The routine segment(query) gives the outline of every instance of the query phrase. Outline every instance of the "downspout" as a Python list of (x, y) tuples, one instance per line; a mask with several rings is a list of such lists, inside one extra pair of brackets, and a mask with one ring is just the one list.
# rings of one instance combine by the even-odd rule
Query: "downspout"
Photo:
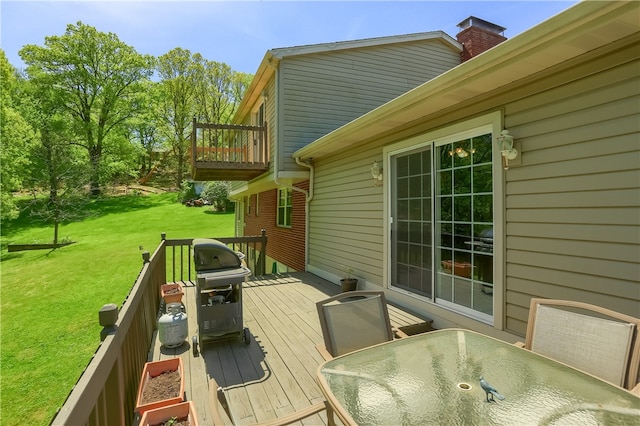
[(310, 202), (312, 201), (314, 194), (314, 172), (315, 170), (312, 164), (312, 160), (310, 157), (306, 162), (302, 162), (299, 157), (295, 157), (295, 160), (298, 165), (308, 168), (310, 172), (309, 177), (309, 190), (306, 191), (296, 187), (292, 187), (292, 189), (301, 192), (305, 194), (305, 264), (305, 270), (307, 269), (309, 262), (309, 241), (310, 219)]

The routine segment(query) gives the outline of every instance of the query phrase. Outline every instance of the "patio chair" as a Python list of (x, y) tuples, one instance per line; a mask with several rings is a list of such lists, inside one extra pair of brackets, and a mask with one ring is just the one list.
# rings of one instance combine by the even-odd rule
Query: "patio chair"
[(630, 390), (636, 386), (640, 361), (640, 319), (604, 308), (586, 303), (571, 301), (533, 298), (531, 302), (525, 342), (516, 345), (564, 363), (612, 383)]
[[(219, 386), (212, 376), (209, 382), (209, 388), (210, 402), (212, 414), (213, 426), (224, 426), (230, 424), (235, 425), (237, 423), (229, 406), (224, 389)], [(283, 426), (295, 423), (325, 410), (327, 411), (327, 426), (335, 426), (335, 422), (333, 416), (333, 412), (327, 401), (318, 403), (314, 404), (290, 414), (265, 422), (255, 424), (252, 426)], [(223, 411), (225, 412), (230, 421), (225, 421)]]
[(393, 340), (395, 336), (405, 337), (406, 333), (391, 328), (386, 299), (383, 291), (351, 291), (337, 295), (316, 303), (325, 346), (320, 345), (316, 347), (323, 357), (328, 360), (340, 355), (380, 343)]

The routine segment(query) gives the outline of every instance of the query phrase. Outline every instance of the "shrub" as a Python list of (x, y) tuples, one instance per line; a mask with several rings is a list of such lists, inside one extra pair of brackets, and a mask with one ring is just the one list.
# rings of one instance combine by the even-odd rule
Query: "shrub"
[(178, 202), (183, 203), (190, 200), (197, 198), (194, 182), (185, 180), (181, 183), (181, 188), (178, 194)]
[(207, 182), (204, 187), (200, 195), (203, 199), (213, 205), (216, 211), (228, 211), (232, 204), (228, 197), (230, 189), (230, 182), (226, 181), (214, 181), (212, 182)]

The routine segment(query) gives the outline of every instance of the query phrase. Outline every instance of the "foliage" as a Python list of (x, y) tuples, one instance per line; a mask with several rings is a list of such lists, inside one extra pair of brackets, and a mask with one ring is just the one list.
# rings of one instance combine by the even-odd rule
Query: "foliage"
[[(185, 49), (176, 48), (158, 58), (139, 54), (112, 33), (103, 33), (90, 26), (78, 22), (67, 26), (65, 34), (45, 37), (43, 45), (24, 45), (19, 54), (27, 65), (24, 75), (18, 75), (1, 50), (0, 132), (2, 136), (0, 193), (1, 219), (13, 218), (18, 214), (11, 192), (29, 189), (63, 194), (68, 188), (88, 185), (93, 195), (99, 194), (103, 185), (126, 185), (135, 180), (144, 185), (154, 176), (166, 186), (168, 177), (174, 178), (168, 185), (178, 187), (188, 174), (191, 126), (193, 118), (202, 122), (227, 123), (231, 121), (252, 78), (249, 74), (235, 72), (226, 64), (208, 60)], [(60, 158), (69, 158), (66, 171), (61, 168)], [(154, 71), (158, 73), (159, 81), (149, 80)]]
[(187, 201), (195, 199), (197, 196), (194, 182), (185, 180), (181, 182), (180, 191), (178, 194), (178, 202), (183, 203)]
[(33, 215), (41, 219), (46, 223), (53, 223), (54, 227), (53, 243), (57, 245), (59, 224), (64, 221), (75, 219), (78, 203), (82, 203), (82, 190), (87, 177), (86, 159), (78, 147), (73, 144), (75, 138), (65, 111), (59, 102), (58, 94), (49, 86), (38, 85), (26, 80), (23, 85), (21, 104), (23, 114), (37, 134), (36, 141), (28, 147), (29, 163), (27, 170), (28, 176), (25, 180), (25, 186), (35, 193), (41, 188), (49, 192), (45, 203), (38, 203), (38, 208), (32, 211)]
[(153, 58), (138, 54), (133, 48), (120, 41), (115, 34), (98, 32), (95, 28), (79, 22), (75, 25), (69, 24), (63, 36), (50, 36), (45, 38), (45, 46), (27, 45), (20, 50), (20, 55), (27, 65), (27, 72), (30, 79), (36, 84), (49, 87), (56, 92), (59, 102), (72, 119), (73, 129), (80, 138), (76, 143), (86, 149), (92, 168), (91, 184), (92, 194), (97, 195), (100, 191), (100, 176), (104, 157), (107, 152), (117, 156), (118, 150), (113, 147), (109, 135), (136, 113), (134, 100), (141, 90), (140, 82), (148, 78), (152, 73)]
[(5, 220), (17, 217), (18, 210), (14, 202), (12, 192), (21, 188), (25, 175), (24, 170), (29, 164), (27, 153), (28, 147), (35, 141), (35, 134), (32, 128), (22, 115), (17, 106), (17, 99), (19, 99), (19, 87), (21, 82), (17, 77), (15, 69), (11, 66), (6, 58), (4, 51), (0, 49), (0, 102), (0, 134), (2, 138), (2, 148), (0, 152), (0, 220)]
[(196, 105), (194, 97), (195, 85), (195, 76), (196, 70), (194, 66), (195, 58), (189, 50), (176, 48), (158, 58), (157, 69), (161, 79), (161, 101), (160, 114), (168, 133), (167, 138), (170, 143), (174, 158), (177, 162), (176, 183), (182, 182), (188, 160), (187, 155), (190, 144), (190, 130), (192, 121), (196, 111)]
[(2, 404), (2, 424), (47, 425), (78, 379), (98, 346), (100, 329), (96, 314), (105, 303), (122, 304), (136, 279), (142, 264), (139, 246), (152, 253), (160, 240), (160, 233), (166, 230), (168, 238), (192, 238), (233, 235), (233, 214), (212, 215), (203, 209), (187, 209), (176, 203), (174, 193), (145, 196), (127, 196), (93, 199), (83, 207), (85, 220), (62, 224), (60, 233), (81, 242), (53, 251), (32, 251), (6, 253), (7, 243), (31, 243), (41, 241), (49, 235), (49, 228), (31, 222), (27, 208), (18, 219), (3, 223), (1, 280), (2, 302), (0, 314), (2, 319), (2, 345), (0, 349), (0, 365)]
[(127, 136), (129, 140), (136, 149), (138, 158), (136, 162), (140, 178), (138, 182), (144, 185), (151, 177), (165, 159), (168, 151), (166, 144), (166, 131), (164, 131), (160, 113), (161, 98), (160, 83), (148, 81), (142, 82), (144, 90), (137, 99), (141, 106), (137, 115), (128, 121), (127, 132)]
[(250, 74), (233, 72), (227, 64), (203, 59), (202, 57), (196, 56), (197, 62), (195, 66), (198, 71), (196, 75), (197, 80), (195, 96), (197, 102), (199, 120), (210, 123), (230, 123), (251, 80)]
[(211, 182), (206, 182), (200, 196), (205, 200), (211, 203), (214, 207), (216, 211), (229, 211), (229, 206), (231, 203), (228, 198), (231, 186), (230, 182), (226, 181), (215, 181)]

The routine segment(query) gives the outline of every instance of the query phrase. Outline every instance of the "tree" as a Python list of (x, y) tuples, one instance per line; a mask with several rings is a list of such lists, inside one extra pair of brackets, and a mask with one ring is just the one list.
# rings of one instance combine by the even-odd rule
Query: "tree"
[(29, 163), (27, 155), (27, 149), (35, 140), (34, 132), (17, 107), (18, 92), (21, 81), (17, 78), (15, 69), (11, 66), (6, 58), (4, 51), (0, 49), (0, 98), (0, 134), (2, 138), (2, 148), (0, 152), (0, 220), (17, 218), (18, 210), (13, 198), (12, 191), (20, 189), (25, 175), (24, 170)]
[(54, 227), (53, 243), (58, 245), (59, 233), (59, 224), (66, 220), (76, 219), (81, 216), (80, 212), (85, 200), (81, 193), (88, 176), (87, 160), (83, 150), (74, 143), (75, 136), (72, 130), (73, 121), (68, 112), (59, 99), (59, 94), (53, 87), (42, 85), (30, 81), (25, 83), (22, 95), (22, 113), (36, 131), (36, 142), (32, 143), (27, 151), (29, 156), (28, 177), (25, 182), (34, 192), (43, 189), (49, 193), (45, 201), (35, 199), (30, 211), (31, 215), (53, 223)]
[(200, 55), (193, 56), (189, 50), (176, 48), (158, 58), (157, 67), (161, 80), (161, 117), (169, 133), (167, 138), (170, 143), (172, 152), (177, 165), (177, 169), (175, 182), (176, 186), (180, 186), (183, 179), (186, 166), (190, 140), (190, 131), (193, 117), (196, 115), (195, 88), (197, 70), (195, 66), (196, 61), (200, 61)]
[(144, 107), (133, 119), (129, 120), (128, 127), (128, 137), (131, 143), (135, 145), (138, 149), (138, 157), (137, 161), (138, 173), (138, 182), (143, 185), (152, 177), (165, 158), (168, 151), (165, 146), (166, 138), (162, 135), (167, 133), (163, 131), (162, 117), (160, 112), (161, 98), (161, 83), (148, 81), (143, 84), (145, 88), (139, 100)]
[[(236, 73), (226, 64), (198, 58), (197, 69), (196, 101), (198, 106), (198, 120), (209, 123), (230, 123), (252, 78), (251, 74)], [(210, 132), (209, 137), (216, 137), (215, 132)]]
[(87, 150), (92, 169), (91, 180), (91, 193), (97, 196), (100, 192), (100, 176), (102, 164), (105, 154), (118, 155), (116, 148), (110, 144), (109, 134), (135, 114), (137, 104), (134, 99), (141, 90), (141, 82), (150, 77), (153, 71), (153, 59), (149, 56), (140, 55), (131, 47), (120, 41), (115, 34), (98, 32), (95, 28), (79, 22), (75, 25), (69, 24), (64, 35), (46, 37), (44, 47), (35, 45), (26, 45), (18, 52), (26, 64), (29, 77), (35, 84), (51, 86), (57, 93), (61, 104), (73, 118), (73, 131), (82, 137), (76, 142)]

